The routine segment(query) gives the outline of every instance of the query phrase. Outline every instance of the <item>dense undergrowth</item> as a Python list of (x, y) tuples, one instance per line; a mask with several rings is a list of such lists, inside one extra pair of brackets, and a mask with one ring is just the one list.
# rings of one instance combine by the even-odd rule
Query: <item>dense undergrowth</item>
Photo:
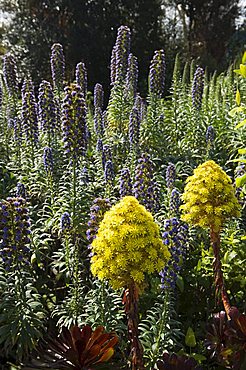
[[(225, 286), (232, 305), (242, 313), (245, 309), (245, 232), (246, 228), (245, 193), (245, 120), (245, 100), (246, 68), (244, 59), (237, 74), (230, 68), (222, 74), (210, 76), (193, 61), (181, 67), (177, 55), (170, 94), (164, 97), (165, 73), (165, 55), (163, 50), (156, 51), (150, 64), (148, 97), (138, 95), (137, 84), (138, 71), (137, 58), (130, 53), (130, 30), (122, 25), (119, 29), (111, 60), (111, 94), (108, 102), (104, 101), (103, 88), (99, 83), (95, 86), (93, 100), (87, 90), (86, 66), (81, 62), (76, 66), (74, 81), (65, 81), (65, 60), (61, 44), (52, 46), (51, 59), (52, 81), (42, 81), (39, 87), (34, 85), (28, 76), (19, 76), (14, 60), (11, 55), (4, 56), (2, 79), (0, 87), (0, 254), (0, 362), (3, 369), (25, 366), (37, 369), (42, 367), (42, 355), (45, 351), (45, 345), (40, 349), (40, 342), (46, 342), (58, 335), (62, 327), (90, 325), (93, 330), (102, 325), (107, 332), (115, 332), (119, 339), (114, 356), (105, 368), (120, 369), (136, 368), (157, 369), (243, 369), (246, 328), (229, 327), (226, 339), (221, 330), (211, 332), (207, 324), (214, 313), (224, 310), (213, 274), (214, 255), (207, 230), (186, 225), (180, 215), (180, 196), (183, 192), (186, 180), (197, 166), (212, 159), (232, 178), (236, 197), (241, 205), (241, 215), (236, 219), (224, 220), (220, 235), (220, 254)], [(143, 364), (133, 366), (133, 349), (129, 347), (129, 309), (124, 289), (132, 281), (136, 282), (140, 291), (138, 306), (139, 314), (138, 333), (143, 352)], [(133, 196), (154, 216), (152, 221), (144, 219), (144, 213), (131, 214), (137, 225), (131, 225), (129, 208), (113, 214), (111, 224), (101, 223), (106, 212), (119, 202), (124, 196)], [(170, 262), (156, 262), (155, 247), (162, 243)], [(126, 249), (117, 244), (123, 233), (130, 241)], [(190, 356), (193, 360), (172, 355), (173, 367), (169, 364), (171, 356), (161, 356), (166, 352)], [(106, 243), (99, 261), (96, 261), (105, 239), (112, 240), (113, 252)], [(70, 364), (45, 368), (81, 369), (86, 367), (74, 367)], [(215, 319), (229, 325), (223, 314)], [(230, 338), (236, 335), (241, 341), (231, 344)], [(117, 234), (111, 235), (111, 229), (118, 226)], [(40, 364), (33, 365), (32, 361), (40, 357)], [(91, 359), (87, 366), (98, 366)], [(95, 266), (91, 273), (91, 256)], [(69, 337), (63, 330), (63, 341)], [(149, 230), (148, 239), (143, 230)], [(147, 264), (148, 258), (152, 258), (152, 264)], [(117, 226), (120, 217), (124, 220)], [(220, 346), (215, 346), (215, 337)], [(53, 345), (51, 351), (58, 349)]]

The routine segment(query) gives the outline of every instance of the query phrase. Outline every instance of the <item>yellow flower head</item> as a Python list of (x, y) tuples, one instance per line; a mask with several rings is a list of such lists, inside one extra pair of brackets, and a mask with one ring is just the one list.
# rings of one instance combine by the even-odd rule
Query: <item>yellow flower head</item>
[(229, 176), (214, 161), (210, 160), (198, 166), (194, 171), (194, 175), (189, 177), (182, 196), (184, 203), (181, 207), (183, 211), (182, 219), (188, 223), (206, 228), (207, 227), (212, 227), (214, 231), (219, 231), (224, 222), (228, 218), (240, 216), (240, 206), (236, 197), (232, 182)]
[(97, 236), (92, 243), (92, 249), (93, 255), (91, 259), (91, 269), (92, 273), (102, 279), (108, 279), (112, 287), (116, 289), (130, 284), (132, 280), (139, 285), (143, 283), (145, 275), (155, 271), (159, 272), (164, 266), (170, 256), (168, 249), (163, 243), (160, 237), (159, 227), (154, 221), (151, 213), (146, 210), (144, 206), (140, 205), (137, 199), (132, 196), (127, 196), (122, 199), (107, 212), (105, 213), (104, 218), (99, 227)]

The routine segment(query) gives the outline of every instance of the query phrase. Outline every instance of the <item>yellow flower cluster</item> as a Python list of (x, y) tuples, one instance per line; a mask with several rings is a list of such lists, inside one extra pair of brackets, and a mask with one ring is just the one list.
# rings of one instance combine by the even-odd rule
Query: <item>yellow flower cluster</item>
[(184, 203), (181, 207), (184, 213), (181, 218), (186, 222), (203, 227), (212, 227), (214, 231), (219, 231), (222, 225), (227, 218), (240, 216), (240, 206), (236, 197), (232, 182), (228, 175), (214, 161), (210, 160), (198, 166), (194, 171), (194, 175), (188, 178), (182, 197)]
[(160, 237), (159, 227), (154, 221), (152, 215), (132, 196), (127, 196), (105, 213), (104, 218), (99, 227), (98, 234), (91, 244), (93, 255), (91, 261), (91, 272), (101, 280), (108, 279), (112, 287), (116, 289), (128, 285), (132, 280), (139, 285), (144, 281), (145, 274), (150, 274), (155, 271), (159, 272), (162, 269), (169, 258), (170, 254), (167, 248), (163, 243)]

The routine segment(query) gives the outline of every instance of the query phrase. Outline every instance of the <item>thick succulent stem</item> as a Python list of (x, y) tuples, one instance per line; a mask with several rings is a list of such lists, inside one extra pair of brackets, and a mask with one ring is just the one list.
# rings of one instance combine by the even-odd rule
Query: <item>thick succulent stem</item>
[(143, 359), (143, 348), (139, 339), (138, 322), (138, 289), (135, 283), (133, 281), (125, 291), (123, 298), (123, 302), (125, 306), (125, 311), (127, 316), (128, 322), (128, 336), (131, 343), (131, 358), (132, 370), (145, 370)]
[(223, 274), (222, 270), (222, 266), (220, 258), (220, 234), (219, 232), (215, 232), (211, 226), (210, 233), (211, 243), (213, 248), (214, 256), (213, 268), (214, 270), (215, 279), (216, 295), (220, 292), (225, 311), (227, 315), (228, 318), (229, 316), (229, 312), (231, 308), (230, 302), (227, 294), (224, 282)]

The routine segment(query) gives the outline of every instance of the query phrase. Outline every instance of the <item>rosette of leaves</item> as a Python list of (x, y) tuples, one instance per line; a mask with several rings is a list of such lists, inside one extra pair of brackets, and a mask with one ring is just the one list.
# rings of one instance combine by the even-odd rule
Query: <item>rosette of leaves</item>
[(230, 311), (230, 320), (227, 319), (226, 313), (222, 311), (213, 315), (211, 322), (207, 326), (207, 330), (205, 342), (205, 346), (210, 353), (210, 357), (216, 361), (217, 363), (230, 369), (244, 369), (246, 364), (246, 315), (240, 313), (236, 307), (232, 307)]
[(158, 370), (201, 370), (203, 369), (199, 366), (194, 358), (190, 358), (184, 355), (180, 356), (175, 354), (164, 353), (161, 360), (158, 360), (156, 364)]
[(98, 368), (101, 364), (109, 361), (114, 353), (114, 348), (118, 341), (118, 338), (115, 333), (104, 333), (104, 326), (98, 326), (94, 332), (89, 325), (85, 325), (82, 329), (75, 325), (70, 330), (65, 327), (62, 327), (62, 331), (60, 336), (56, 338), (51, 338), (45, 343), (41, 344), (37, 350), (32, 354), (37, 358), (32, 360), (31, 366), (24, 367), (24, 369), (51, 369), (76, 370), (92, 370)]

